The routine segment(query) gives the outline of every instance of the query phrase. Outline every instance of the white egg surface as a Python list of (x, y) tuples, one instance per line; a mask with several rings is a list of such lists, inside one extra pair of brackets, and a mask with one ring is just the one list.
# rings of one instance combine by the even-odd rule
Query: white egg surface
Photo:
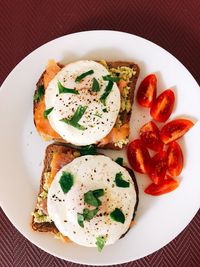
[[(116, 119), (120, 109), (120, 92), (117, 84), (113, 82), (111, 90), (107, 95), (104, 104), (101, 97), (109, 90), (109, 81), (103, 79), (103, 77), (109, 75), (108, 70), (101, 64), (91, 60), (82, 60), (71, 63), (62, 68), (49, 84), (45, 92), (45, 101), (46, 109), (53, 109), (48, 115), (48, 119), (52, 127), (63, 139), (72, 144), (77, 145), (88, 145), (97, 143), (111, 131), (116, 121)], [(61, 120), (65, 119), (69, 121), (81, 106), (84, 110), (82, 116), (77, 121), (75, 118), (75, 126)], [(58, 82), (64, 87), (70, 89), (69, 92), (64, 92), (60, 93), (59, 91)], [(88, 72), (93, 72), (87, 75), (77, 82), (77, 77)], [(94, 91), (93, 87), (94, 79), (99, 90)], [(70, 90), (75, 90), (77, 94), (73, 93), (70, 93)], [(81, 126), (79, 129), (76, 125)]]
[[(95, 247), (98, 236), (105, 238), (105, 245), (113, 244), (115, 242), (127, 231), (130, 226), (136, 201), (136, 194), (133, 181), (127, 170), (106, 156), (100, 155), (90, 156), (92, 155), (87, 155), (75, 159), (60, 170), (55, 177), (49, 189), (47, 203), (48, 213), (58, 229), (63, 235), (68, 237), (74, 242), (84, 246)], [(84, 196), (91, 192), (96, 191), (103, 190), (104, 194), (98, 198), (99, 203), (98, 207), (88, 204)], [(73, 184), (67, 193), (64, 193), (60, 183), (63, 173), (67, 173), (73, 176)], [(93, 218), (89, 220), (84, 220), (82, 227), (78, 221), (78, 214), (84, 214), (84, 209), (89, 210), (97, 209), (97, 212)], [(123, 223), (117, 220), (117, 221), (111, 216), (112, 212), (117, 209), (120, 210), (124, 217)], [(116, 174), (120, 174), (123, 179), (129, 185), (126, 187), (119, 187), (116, 182)]]

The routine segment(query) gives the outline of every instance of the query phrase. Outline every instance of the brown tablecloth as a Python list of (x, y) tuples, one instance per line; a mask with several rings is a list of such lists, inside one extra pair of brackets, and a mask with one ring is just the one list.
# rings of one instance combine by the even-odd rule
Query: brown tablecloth
[[(200, 74), (199, 70), (200, 58), (200, 0), (131, 0), (84, 0), (80, 1), (76, 0), (61, 0), (49, 1), (43, 0), (39, 1), (33, 0), (0, 0), (0, 64), (1, 68), (0, 75), (0, 82), (1, 84), (8, 74), (15, 66), (22, 59), (33, 50), (43, 44), (55, 38), (69, 33), (87, 30), (100, 29), (107, 29), (124, 31), (141, 36), (150, 40), (165, 48), (182, 62), (193, 75), (198, 82), (200, 82)], [(28, 266), (39, 267), (75, 266), (76, 264), (69, 263), (54, 257), (44, 252), (32, 244), (21, 235), (12, 225), (2, 211), (0, 211), (0, 266), (5, 267), (11, 266), (18, 267)], [(200, 210), (195, 217), (185, 230), (174, 240), (164, 248), (149, 256), (134, 262), (125, 264), (127, 266), (140, 266), (161, 267), (159, 266), (174, 267), (196, 267), (200, 266)]]

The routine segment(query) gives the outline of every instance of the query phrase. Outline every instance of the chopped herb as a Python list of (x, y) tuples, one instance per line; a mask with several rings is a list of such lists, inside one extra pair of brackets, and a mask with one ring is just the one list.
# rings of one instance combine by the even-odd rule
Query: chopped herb
[(122, 166), (123, 166), (123, 158), (119, 157), (114, 161), (117, 163)]
[(116, 208), (115, 209), (115, 210), (110, 213), (110, 215), (111, 219), (117, 222), (119, 222), (123, 224), (125, 221), (125, 217), (123, 213), (120, 209)]
[(38, 100), (39, 102), (44, 94), (44, 85), (40, 85), (38, 88), (38, 89), (34, 96), (34, 100), (38, 102)]
[(103, 76), (103, 80), (107, 81), (118, 82), (119, 82), (120, 78), (118, 77), (116, 77), (109, 75), (105, 76)]
[(83, 216), (86, 221), (89, 221), (94, 218), (98, 211), (98, 208), (92, 209), (94, 210), (90, 210), (86, 208), (83, 210)]
[(44, 111), (43, 115), (46, 120), (48, 118), (48, 116), (54, 108), (53, 106), (52, 108), (50, 108)]
[(98, 198), (104, 195), (104, 189), (98, 189), (93, 191), (93, 195), (97, 198)]
[(96, 147), (93, 145), (90, 145), (80, 148), (80, 154), (81, 156), (86, 155), (95, 155), (96, 153)]
[(105, 245), (106, 241), (106, 237), (104, 236), (98, 236), (96, 239), (96, 243), (95, 243), (99, 252), (101, 252)]
[(99, 199), (94, 196), (93, 191), (88, 191), (88, 192), (84, 194), (84, 199), (85, 203), (86, 203), (93, 206), (98, 207), (101, 203)]
[(113, 85), (113, 82), (109, 80), (108, 83), (108, 85), (107, 85), (103, 94), (100, 98), (100, 101), (104, 104), (102, 105), (106, 105), (106, 99), (110, 93), (112, 89)]
[(93, 115), (100, 118), (102, 118), (102, 115), (98, 113), (98, 111), (97, 110), (95, 114)]
[(59, 183), (64, 193), (66, 193), (70, 190), (73, 185), (74, 181), (74, 178), (72, 174), (68, 172), (63, 171), (62, 176), (60, 178)]
[(123, 187), (124, 188), (129, 187), (130, 183), (124, 180), (123, 181), (123, 176), (121, 172), (120, 172), (116, 174), (115, 178), (115, 182), (118, 187)]
[(98, 199), (99, 197), (104, 195), (104, 191), (103, 189), (100, 189), (92, 191), (91, 190), (84, 194), (84, 199), (85, 203), (86, 203), (93, 206), (97, 207), (101, 205), (101, 201)]
[(79, 213), (77, 213), (77, 220), (79, 225), (83, 228), (84, 228), (84, 218), (83, 214)]
[(83, 228), (84, 228), (84, 221), (89, 221), (94, 218), (98, 211), (98, 208), (92, 209), (94, 210), (90, 210), (86, 208), (83, 210), (83, 214), (79, 213), (77, 213), (77, 220), (79, 225)]
[(106, 108), (105, 108), (101, 110), (104, 112), (108, 112)]
[(81, 125), (78, 123), (80, 119), (81, 119), (85, 112), (87, 108), (87, 106), (79, 106), (74, 114), (70, 119), (64, 118), (59, 121), (61, 121), (66, 123), (80, 130), (85, 130), (86, 128), (82, 125)]
[(79, 94), (79, 92), (77, 90), (64, 87), (61, 83), (62, 82), (58, 81), (57, 86), (58, 84), (59, 94), (64, 93)]
[(84, 78), (89, 75), (93, 74), (95, 72), (92, 70), (90, 70), (86, 72), (81, 74), (82, 75), (77, 76), (77, 79), (76, 77), (75, 82), (79, 82)]
[(96, 78), (93, 78), (92, 89), (93, 92), (97, 92), (100, 91), (100, 87), (98, 82)]

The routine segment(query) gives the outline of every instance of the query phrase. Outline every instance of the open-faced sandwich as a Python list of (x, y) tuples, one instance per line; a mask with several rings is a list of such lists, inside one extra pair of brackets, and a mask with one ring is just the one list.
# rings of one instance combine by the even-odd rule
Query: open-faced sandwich
[[(138, 206), (138, 189), (136, 180), (133, 172), (128, 168), (123, 166), (123, 163), (119, 160), (116, 162), (106, 156), (95, 154), (94, 150), (79, 149), (73, 148), (63, 144), (52, 144), (47, 147), (45, 157), (43, 170), (40, 183), (40, 191), (38, 197), (37, 204), (32, 219), (32, 227), (35, 231), (46, 232), (51, 232), (60, 238), (72, 241), (83, 246), (96, 247), (100, 250), (106, 245), (112, 244), (125, 235), (131, 226)], [(92, 152), (93, 155), (86, 155)]]
[(37, 87), (34, 97), (34, 120), (36, 128), (42, 137), (46, 140), (54, 140), (71, 144), (77, 146), (84, 146), (94, 144), (98, 147), (116, 149), (121, 149), (128, 143), (130, 118), (134, 95), (135, 87), (139, 73), (139, 68), (134, 62), (111, 62), (87, 60), (82, 60), (71, 63), (64, 66), (51, 60), (37, 83)]

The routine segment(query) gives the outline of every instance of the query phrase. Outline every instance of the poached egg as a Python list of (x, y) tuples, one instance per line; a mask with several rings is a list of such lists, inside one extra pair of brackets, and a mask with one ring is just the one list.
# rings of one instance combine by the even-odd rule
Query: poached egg
[[(48, 119), (52, 127), (63, 139), (72, 144), (79, 146), (89, 145), (97, 143), (111, 131), (116, 121), (120, 108), (120, 92), (117, 84), (113, 82), (111, 91), (108, 94), (104, 104), (101, 100), (102, 95), (106, 92), (109, 81), (103, 79), (103, 77), (109, 75), (108, 70), (101, 64), (91, 60), (81, 60), (69, 64), (62, 68), (50, 82), (45, 92), (45, 101), (46, 109), (51, 111), (48, 115)], [(71, 119), (79, 107), (84, 107), (84, 111), (78, 122), (82, 129), (73, 126), (63, 121), (63, 119), (69, 120)], [(64, 87), (70, 89), (75, 90), (77, 94), (66, 92), (59, 93), (59, 89), (58, 82)], [(98, 91), (93, 91), (92, 89), (94, 77), (99, 86)], [(93, 73), (82, 78), (81, 80), (77, 81), (77, 77), (89, 71)]]
[[(63, 235), (68, 237), (77, 244), (90, 247), (95, 247), (98, 237), (105, 237), (105, 245), (113, 244), (129, 229), (133, 214), (136, 201), (136, 194), (134, 184), (131, 177), (126, 169), (122, 167), (111, 159), (102, 155), (94, 155), (96, 156), (87, 155), (75, 159), (70, 163), (64, 166), (56, 175), (51, 185), (48, 193), (47, 204), (48, 214), (55, 224), (57, 228)], [(92, 219), (84, 221), (82, 227), (78, 221), (78, 214), (83, 214), (84, 209), (92, 210), (96, 208), (85, 200), (85, 194), (88, 192), (92, 192), (95, 190), (102, 190), (103, 188), (104, 194), (98, 197), (100, 204), (97, 208), (98, 210)], [(73, 184), (67, 193), (63, 192), (60, 181), (64, 172), (70, 174), (73, 178)], [(114, 220), (111, 215), (115, 209), (120, 210), (124, 217), (124, 221), (122, 222)], [(119, 174), (128, 185), (125, 187), (118, 187), (116, 180), (116, 174)]]

